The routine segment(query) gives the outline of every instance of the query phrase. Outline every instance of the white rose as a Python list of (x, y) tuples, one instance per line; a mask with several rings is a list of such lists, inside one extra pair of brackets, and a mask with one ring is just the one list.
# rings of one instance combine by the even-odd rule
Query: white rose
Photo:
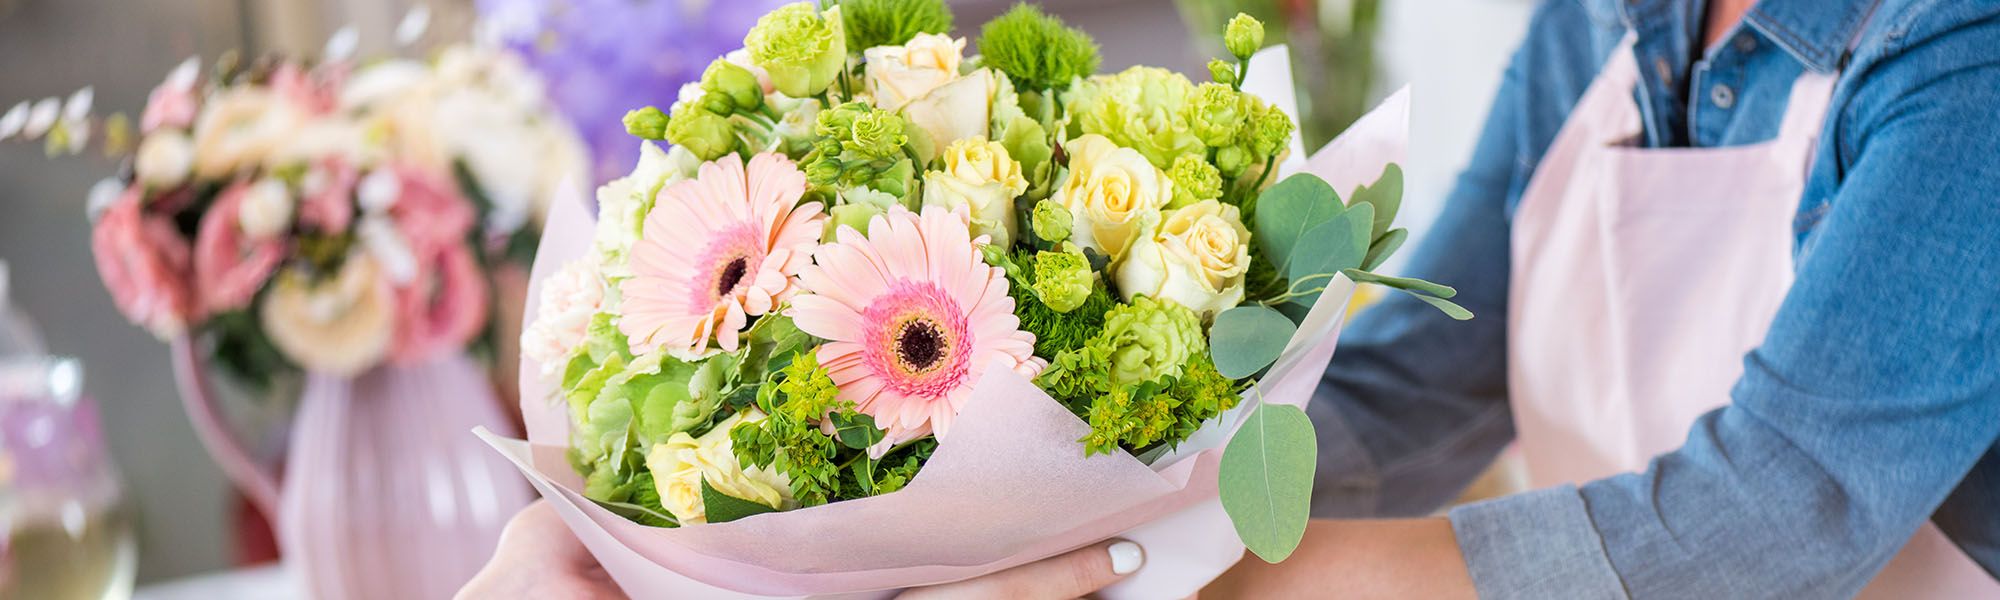
[(1088, 133), (1063, 146), (1070, 158), (1069, 173), (1051, 197), (1069, 210), (1073, 220), (1071, 241), (1082, 247), (1100, 251), (1117, 261), (1122, 260), (1129, 246), (1139, 239), (1150, 236), (1160, 217), (1160, 212), (1172, 196), (1172, 181), (1137, 151), (1118, 146), (1103, 136)]
[(954, 209), (966, 206), (971, 217), (971, 228), (974, 235), (988, 235), (995, 246), (1008, 247), (1018, 234), (1013, 200), (1026, 191), (1028, 184), (1022, 175), (1020, 163), (1012, 159), (1003, 145), (986, 140), (983, 136), (975, 136), (951, 143), (943, 152), (944, 169), (925, 173), (922, 203)]
[(1246, 275), (1250, 261), (1249, 250), (1250, 232), (1241, 222), (1238, 208), (1210, 199), (1168, 212), (1156, 233), (1134, 243), (1115, 273), (1115, 280), (1126, 300), (1140, 294), (1174, 301), (1208, 317), (1242, 303)]
[(265, 159), (265, 166), (274, 168), (311, 162), (330, 157), (342, 159), (348, 164), (358, 164), (368, 162), (370, 145), (363, 130), (353, 122), (331, 116), (318, 118), (303, 124), (294, 132), (277, 145)]
[(965, 40), (947, 35), (926, 33), (917, 35), (902, 46), (883, 46), (867, 49), (864, 53), (866, 60), (865, 85), (877, 107), (895, 111), (913, 100), (957, 79)]
[(348, 257), (336, 277), (316, 283), (304, 274), (286, 271), (276, 277), (259, 313), (261, 324), (273, 343), (290, 358), (309, 371), (333, 375), (355, 375), (377, 364), (386, 355), (393, 337), (395, 315), (392, 289), (378, 274), (374, 261), (366, 255), (357, 253)]
[(553, 375), (561, 370), (587, 338), (589, 324), (602, 305), (605, 286), (594, 261), (585, 258), (570, 262), (543, 282), (534, 322), (523, 331), (521, 347), (523, 354), (540, 364), (544, 375)]
[(268, 155), (296, 131), (303, 117), (289, 102), (280, 101), (265, 90), (254, 88), (239, 88), (222, 92), (210, 100), (196, 120), (193, 133), (194, 173), (205, 179), (220, 179), (228, 176), (241, 167), (261, 164)]
[(926, 163), (952, 142), (977, 136), (984, 136), (988, 132), (995, 95), (1001, 90), (1000, 79), (989, 69), (982, 68), (939, 87), (905, 105), (901, 113), (916, 127), (916, 131), (910, 131), (912, 145), (921, 160)]
[(705, 505), (701, 494), (703, 480), (720, 493), (781, 510), (795, 507), (789, 477), (780, 472), (754, 467), (743, 469), (735, 459), (728, 433), (738, 423), (759, 421), (766, 417), (753, 409), (748, 413), (738, 413), (718, 423), (702, 437), (696, 439), (685, 432), (675, 433), (665, 442), (656, 445), (648, 452), (647, 461), (664, 508), (684, 525), (706, 523)]
[(294, 200), (283, 181), (271, 178), (264, 178), (252, 184), (246, 191), (238, 212), (239, 226), (244, 233), (255, 240), (274, 237), (284, 233), (291, 225), (294, 212)]
[(177, 130), (162, 130), (149, 135), (140, 143), (134, 158), (135, 175), (141, 183), (154, 188), (171, 188), (185, 182), (192, 171), (194, 158), (192, 140), (184, 133)]

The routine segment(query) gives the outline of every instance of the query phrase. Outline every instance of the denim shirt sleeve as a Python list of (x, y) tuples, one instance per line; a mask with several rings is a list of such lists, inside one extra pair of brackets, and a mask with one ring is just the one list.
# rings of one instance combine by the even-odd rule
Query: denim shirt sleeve
[(1699, 418), (1681, 448), (1653, 460), (1645, 471), (1459, 507), (1450, 516), (1481, 597), (1848, 597), (1858, 592), (1940, 506), (2000, 437), (2000, 301), (1993, 291), (2000, 274), (2000, 104), (2000, 18), (1990, 16), (1926, 28), (1913, 11), (1883, 27), (1891, 33), (1857, 56), (1814, 170), (1808, 193), (1831, 197), (1802, 246), (1795, 281), (1761, 346), (1745, 357), (1745, 374), (1732, 391), (1732, 404)]
[[(1468, 165), (1409, 263), (1407, 274), (1454, 286), (1459, 291), (1454, 300), (1478, 315), (1471, 321), (1453, 321), (1428, 305), (1396, 292), (1361, 312), (1349, 326), (1309, 408), (1320, 442), (1313, 511), (1316, 518), (1427, 515), (1455, 497), (1514, 436), (1506, 399), (1506, 325), (1510, 243), (1508, 216), (1535, 166), (1619, 35), (1577, 1), (1546, 2), (1531, 19), (1530, 36), (1512, 57)], [(1579, 39), (1577, 32), (1598, 32)]]

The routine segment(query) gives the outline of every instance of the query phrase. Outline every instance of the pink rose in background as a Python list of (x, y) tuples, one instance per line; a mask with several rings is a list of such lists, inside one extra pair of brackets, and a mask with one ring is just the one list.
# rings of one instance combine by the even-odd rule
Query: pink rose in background
[(463, 245), (474, 224), (476, 214), (471, 202), (460, 194), (454, 183), (420, 168), (408, 166), (398, 166), (393, 169), (399, 182), (399, 192), (389, 211), (397, 226), (412, 247), (420, 249), (428, 246)]
[(194, 271), (196, 286), (203, 307), (208, 311), (223, 312), (243, 308), (249, 304), (287, 254), (286, 242), (282, 236), (256, 238), (245, 233), (240, 226), (240, 216), (245, 199), (249, 194), (253, 184), (240, 180), (222, 191), (201, 221), (195, 242)]
[(339, 86), (343, 74), (339, 68), (317, 71), (308, 70), (295, 63), (287, 63), (280, 66), (272, 73), (269, 86), (277, 96), (290, 102), (308, 115), (320, 115), (330, 113), (337, 107)]
[(141, 133), (149, 133), (161, 128), (185, 129), (190, 127), (196, 118), (199, 107), (193, 77), (189, 76), (185, 81), (177, 81), (175, 77), (170, 76), (169, 80), (151, 91), (140, 120)]
[(413, 365), (462, 350), (484, 327), (488, 305), (488, 284), (474, 256), (463, 240), (445, 244), (418, 244), (413, 247), (418, 260), (418, 272), (411, 282), (396, 289), (396, 333), (389, 359), (396, 364)]
[(102, 214), (92, 230), (92, 250), (100, 276), (119, 310), (130, 320), (162, 338), (170, 338), (184, 332), (188, 321), (196, 317), (197, 310), (189, 284), (190, 252), (188, 245), (167, 217), (143, 213), (141, 190), (134, 186)]
[(355, 208), (353, 195), (358, 179), (358, 172), (353, 165), (340, 158), (330, 158), (320, 162), (306, 177), (298, 215), (300, 225), (325, 233), (344, 233), (352, 223)]

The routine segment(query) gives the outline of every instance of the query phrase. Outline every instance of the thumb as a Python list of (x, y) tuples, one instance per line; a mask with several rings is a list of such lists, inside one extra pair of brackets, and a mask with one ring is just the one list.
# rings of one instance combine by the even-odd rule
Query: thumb
[(899, 596), (899, 600), (1042, 599), (1071, 599), (1086, 596), (1116, 582), (1139, 569), (1145, 561), (1143, 549), (1136, 543), (1123, 540), (1112, 540), (982, 577), (933, 587), (911, 590)]

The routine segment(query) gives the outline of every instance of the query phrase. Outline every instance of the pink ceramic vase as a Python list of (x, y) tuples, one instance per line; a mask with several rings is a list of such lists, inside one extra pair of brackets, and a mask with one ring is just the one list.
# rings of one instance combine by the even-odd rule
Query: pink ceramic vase
[(176, 372), (186, 408), (204, 444), (228, 474), (267, 515), (274, 515), (284, 565), (313, 599), (449, 599), (488, 559), (508, 518), (531, 500), (531, 492), (509, 465), (469, 432), (475, 427), (513, 431), (485, 373), (464, 354), (410, 367), (382, 366), (352, 378), (308, 374), (293, 423), (282, 479), (259, 465), (221, 418), (199, 350), (187, 339), (173, 343)]

